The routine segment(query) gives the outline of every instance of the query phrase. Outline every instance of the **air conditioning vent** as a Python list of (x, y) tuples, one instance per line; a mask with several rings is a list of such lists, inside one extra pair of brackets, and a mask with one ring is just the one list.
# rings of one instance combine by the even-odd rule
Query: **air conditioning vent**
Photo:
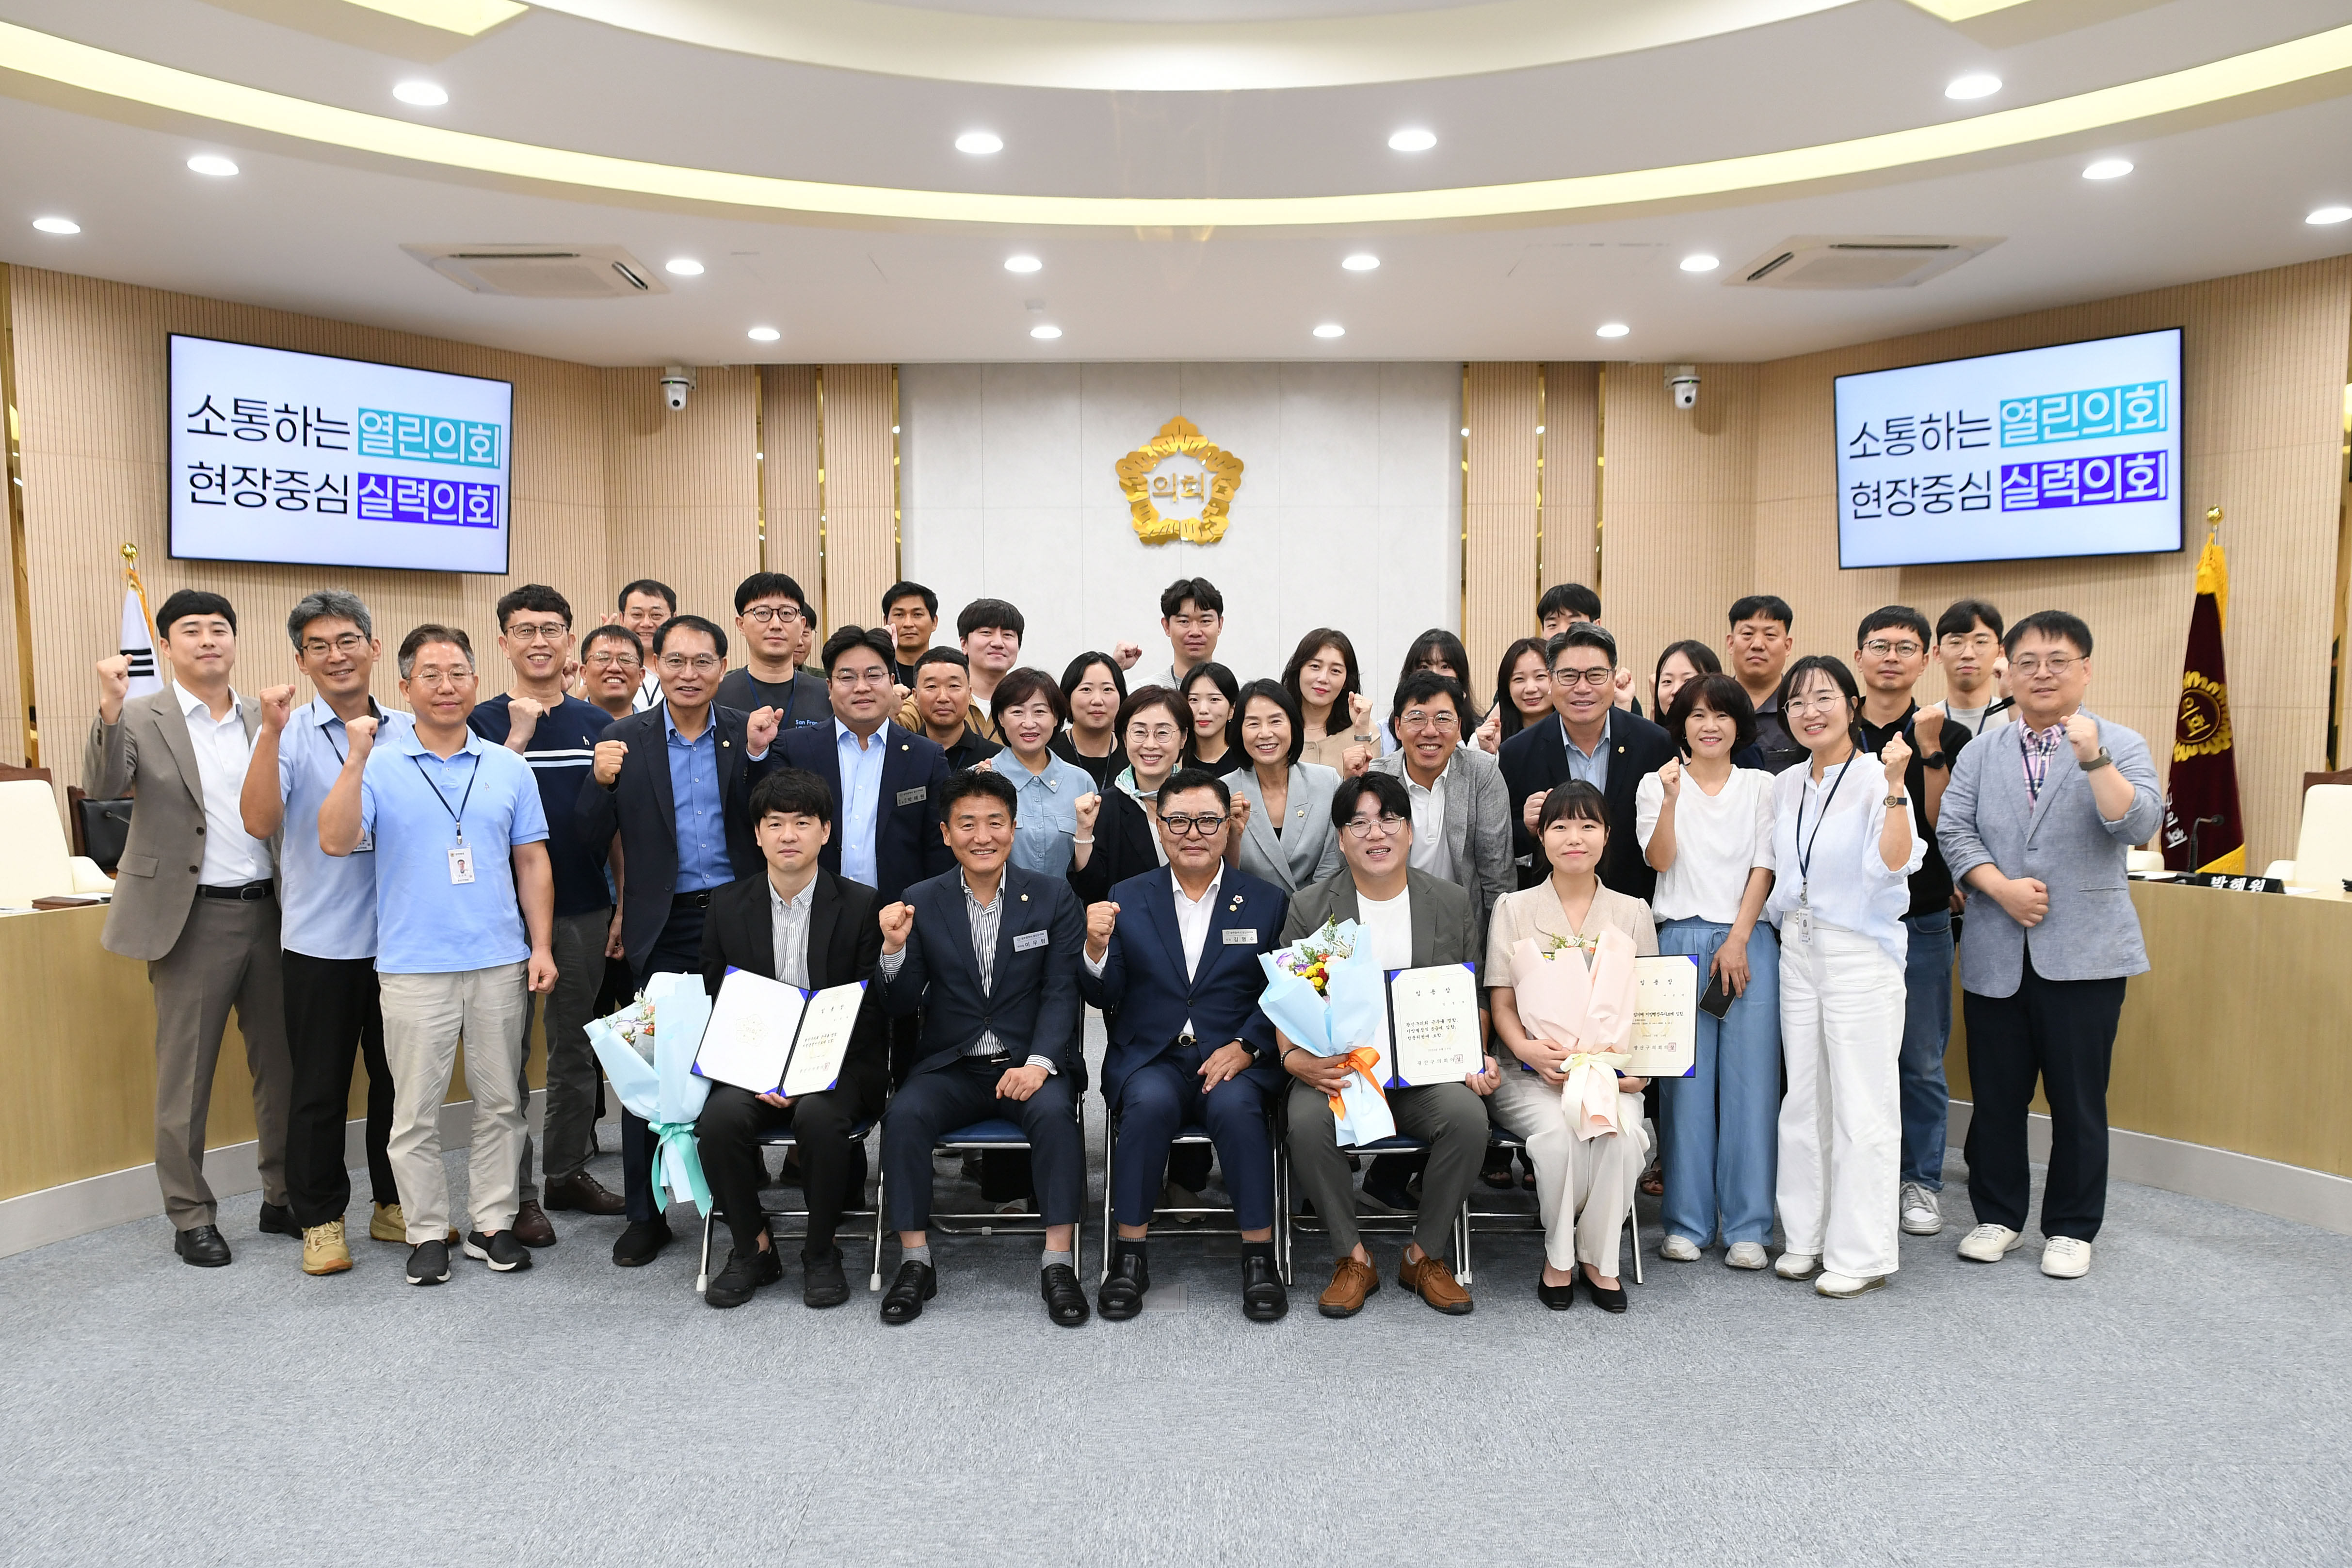
[(551, 299), (628, 298), (669, 291), (652, 270), (618, 246), (470, 245), (405, 245), (401, 248), (444, 277), (472, 292), (514, 298)]
[(1862, 289), (1911, 287), (1945, 273), (2002, 242), (2002, 237), (1873, 236), (1799, 236), (1764, 250), (1724, 279), (1727, 286), (1800, 289)]

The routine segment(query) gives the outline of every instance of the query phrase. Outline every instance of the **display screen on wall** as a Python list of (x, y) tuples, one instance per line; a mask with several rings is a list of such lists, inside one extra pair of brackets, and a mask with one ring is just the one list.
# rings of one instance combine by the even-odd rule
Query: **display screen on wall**
[(2179, 551), (2182, 547), (2180, 330), (2168, 330), (1839, 377), (1835, 390), (1840, 563), (1848, 568)]
[(493, 574), (508, 572), (513, 387), (509, 383), (173, 334), (170, 340), (171, 553), (177, 558)]

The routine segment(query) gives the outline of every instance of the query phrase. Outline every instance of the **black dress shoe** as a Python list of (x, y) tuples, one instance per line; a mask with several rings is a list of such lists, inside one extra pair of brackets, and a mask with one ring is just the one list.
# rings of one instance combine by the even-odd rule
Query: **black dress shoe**
[(772, 1248), (755, 1248), (749, 1257), (739, 1250), (731, 1250), (724, 1268), (708, 1283), (704, 1294), (707, 1306), (729, 1310), (749, 1301), (760, 1287), (780, 1281), (782, 1275), (782, 1262)]
[(1138, 1315), (1143, 1306), (1143, 1297), (1150, 1288), (1147, 1257), (1141, 1252), (1120, 1246), (1115, 1253), (1110, 1275), (1098, 1286), (1097, 1301), (1101, 1316), (1107, 1321), (1128, 1321)]
[(1286, 1316), (1288, 1305), (1288, 1294), (1281, 1281), (1273, 1258), (1265, 1254), (1245, 1253), (1243, 1261), (1243, 1303), (1245, 1319), (1255, 1321), (1275, 1321)]
[(880, 1318), (885, 1324), (901, 1325), (911, 1321), (920, 1315), (924, 1302), (937, 1295), (936, 1275), (931, 1264), (909, 1260), (902, 1263), (895, 1279), (884, 1294), (880, 1306)]
[(1628, 1309), (1628, 1299), (1622, 1285), (1615, 1289), (1604, 1289), (1594, 1283), (1589, 1266), (1583, 1269), (1583, 1285), (1594, 1305), (1612, 1314), (1623, 1314)]
[(638, 1267), (652, 1262), (673, 1238), (671, 1230), (664, 1217), (647, 1221), (631, 1221), (613, 1247), (613, 1262), (619, 1267)]
[(303, 1230), (295, 1221), (289, 1205), (265, 1203), (260, 1205), (257, 1228), (264, 1233), (282, 1235), (299, 1239)]
[(1568, 1310), (1573, 1303), (1575, 1277), (1572, 1271), (1569, 1282), (1555, 1286), (1544, 1281), (1539, 1271), (1537, 1288), (1537, 1295), (1543, 1305), (1553, 1310)]
[(216, 1225), (205, 1225), (175, 1232), (174, 1250), (184, 1263), (200, 1268), (215, 1268), (227, 1266), (232, 1260), (230, 1250)]
[(549, 1180), (542, 1188), (543, 1207), (548, 1210), (578, 1212), (608, 1216), (625, 1215), (626, 1204), (624, 1196), (606, 1189), (583, 1169), (570, 1175)]
[(1090, 1310), (1072, 1265), (1056, 1264), (1044, 1267), (1041, 1271), (1041, 1295), (1047, 1306), (1050, 1318), (1057, 1326), (1073, 1327), (1083, 1325), (1090, 1315)]
[(814, 1309), (836, 1307), (847, 1302), (850, 1293), (840, 1249), (835, 1246), (816, 1258), (803, 1254), (803, 1298), (804, 1306)]
[(541, 1205), (537, 1200), (520, 1202), (515, 1218), (509, 1229), (516, 1241), (526, 1247), (540, 1248), (551, 1247), (557, 1244), (557, 1236)]

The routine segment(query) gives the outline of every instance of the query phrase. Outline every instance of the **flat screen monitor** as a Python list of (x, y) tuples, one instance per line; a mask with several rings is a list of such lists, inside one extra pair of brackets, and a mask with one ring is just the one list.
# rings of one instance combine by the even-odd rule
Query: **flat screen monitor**
[(175, 558), (502, 574), (508, 572), (511, 490), (512, 385), (506, 382), (173, 334), (170, 340), (171, 552)]
[(1841, 376), (1835, 387), (1840, 563), (1848, 568), (2171, 552), (2182, 548), (2180, 330), (2176, 328), (2070, 344)]

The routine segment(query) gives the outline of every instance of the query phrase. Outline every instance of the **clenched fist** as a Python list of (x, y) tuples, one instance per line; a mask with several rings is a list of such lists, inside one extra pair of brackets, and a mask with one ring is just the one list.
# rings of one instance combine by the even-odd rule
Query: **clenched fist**
[(1073, 803), (1077, 837), (1091, 837), (1098, 817), (1102, 796), (1097, 793), (1091, 792), (1081, 795)]
[(2096, 721), (2079, 710), (2066, 720), (2066, 735), (2078, 763), (2088, 763), (2097, 755), (2100, 746)]
[(1371, 703), (1361, 692), (1349, 694), (1349, 730), (1354, 733), (1365, 733), (1371, 711)]
[(1500, 716), (1503, 704), (1498, 702), (1475, 733), (1475, 741), (1478, 747), (1489, 755), (1498, 754), (1501, 741)]
[(1374, 756), (1373, 748), (1367, 744), (1358, 743), (1349, 746), (1343, 752), (1340, 771), (1343, 777), (1355, 778), (1365, 774)]
[(97, 661), (95, 668), (100, 679), (101, 691), (100, 710), (102, 721), (110, 725), (119, 721), (122, 704), (128, 694), (130, 662), (128, 656), (120, 654)]
[(777, 734), (782, 716), (781, 710), (772, 706), (764, 706), (751, 712), (748, 717), (746, 737), (748, 755), (763, 755), (772, 743)]
[(1108, 900), (1090, 904), (1086, 910), (1086, 951), (1088, 958), (1098, 963), (1106, 956), (1108, 940), (1116, 926), (1120, 906)]
[(537, 724), (546, 712), (545, 705), (529, 697), (516, 696), (509, 700), (509, 734), (506, 742), (510, 749), (520, 752), (525, 749), (535, 732)]
[(346, 721), (346, 733), (349, 748), (346, 767), (361, 763), (370, 752), (377, 733), (378, 721), (371, 715)]
[(1139, 661), (1142, 651), (1140, 646), (1132, 642), (1123, 640), (1114, 643), (1111, 651), (1113, 659), (1122, 671), (1129, 669)]
[(887, 956), (902, 951), (910, 934), (915, 919), (912, 905), (900, 901), (890, 904), (879, 911), (878, 920), (884, 940), (883, 955)]
[(1880, 754), (1890, 795), (1901, 795), (1905, 791), (1906, 773), (1914, 754), (1912, 749), (1898, 733), (1889, 737)]
[(265, 732), (274, 734), (281, 732), (289, 718), (295, 689), (291, 684), (265, 688), (257, 693), (262, 725)]
[(604, 740), (598, 742), (594, 749), (593, 773), (597, 784), (609, 788), (616, 782), (627, 755), (628, 747), (625, 741)]
[(1621, 667), (1614, 671), (1612, 681), (1612, 704), (1619, 709), (1630, 709), (1633, 699), (1634, 673), (1630, 668)]
[(1657, 773), (1664, 802), (1675, 802), (1678, 797), (1678, 793), (1683, 775), (1679, 761), (1671, 759), (1658, 769)]
[(1236, 792), (1232, 797), (1229, 811), (1229, 844), (1238, 845), (1249, 823), (1252, 807), (1247, 797)]

